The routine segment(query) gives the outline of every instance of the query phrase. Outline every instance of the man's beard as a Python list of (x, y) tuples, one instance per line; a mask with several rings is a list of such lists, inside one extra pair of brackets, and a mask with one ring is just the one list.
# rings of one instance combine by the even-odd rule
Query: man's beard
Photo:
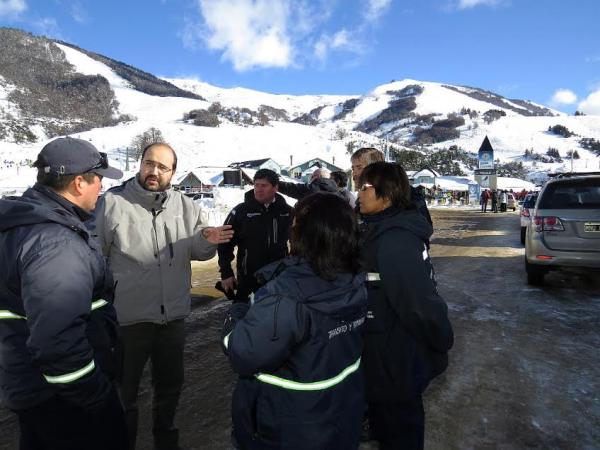
[[(158, 192), (167, 190), (170, 184), (170, 179), (162, 184), (159, 178), (153, 175), (147, 175), (144, 180), (141, 184), (144, 189), (149, 191)], [(149, 184), (147, 180), (152, 180), (156, 182), (156, 184)]]

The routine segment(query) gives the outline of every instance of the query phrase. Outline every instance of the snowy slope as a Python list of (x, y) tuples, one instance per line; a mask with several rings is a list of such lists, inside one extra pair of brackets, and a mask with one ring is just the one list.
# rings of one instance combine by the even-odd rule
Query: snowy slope
[(271, 94), (239, 87), (227, 89), (220, 88), (198, 80), (188, 79), (162, 78), (182, 89), (195, 93), (204, 97), (210, 102), (220, 102), (223, 106), (230, 107), (245, 107), (255, 111), (262, 105), (272, 106), (272, 107), (286, 110), (292, 118), (308, 112), (317, 107), (325, 105), (335, 105), (343, 102), (351, 98), (356, 98), (360, 96), (310, 95), (305, 95), (299, 96)]
[[(473, 119), (466, 115), (460, 138), (430, 145), (432, 149), (457, 145), (466, 150), (476, 152), (485, 136), (489, 137), (499, 159), (504, 162), (518, 160), (527, 148), (543, 154), (550, 147), (557, 148), (564, 157), (568, 150), (577, 150), (582, 159), (574, 161), (574, 170), (599, 170), (599, 157), (579, 147), (578, 140), (582, 137), (600, 139), (600, 116), (569, 116), (553, 110), (555, 117), (526, 117), (518, 113), (526, 107), (502, 98), (510, 108), (505, 108), (465, 95), (480, 90), (458, 86), (448, 87), (440, 83), (407, 79), (378, 86), (365, 95), (344, 96), (318, 95), (295, 96), (270, 94), (243, 88), (224, 89), (196, 80), (166, 79), (176, 86), (202, 95), (207, 101), (176, 97), (156, 97), (136, 90), (107, 66), (71, 47), (58, 44), (77, 72), (90, 75), (99, 74), (108, 80), (119, 103), (119, 114), (131, 114), (137, 120), (112, 127), (95, 129), (75, 135), (92, 142), (102, 151), (106, 151), (116, 166), (123, 167), (124, 163), (121, 153), (134, 137), (151, 127), (158, 128), (179, 153), (179, 175), (197, 166), (227, 166), (230, 162), (271, 157), (282, 166), (289, 166), (291, 156), (295, 164), (318, 156), (348, 170), (350, 164), (346, 146), (352, 140), (356, 144), (382, 147), (385, 131), (400, 126), (394, 133), (401, 143), (410, 141), (412, 128), (401, 123), (384, 123), (377, 132), (379, 137), (352, 131), (359, 124), (380, 114), (397, 98), (395, 93), (411, 85), (422, 86), (423, 92), (415, 96), (416, 108), (412, 112), (417, 115), (434, 114), (437, 121), (464, 108), (479, 112), (480, 117)], [(245, 107), (256, 111), (262, 104), (285, 110), (292, 119), (319, 107), (318, 124), (314, 126), (273, 121), (266, 126), (244, 126), (225, 121), (217, 128), (198, 127), (182, 121), (183, 115), (193, 109), (206, 109), (216, 100), (226, 107)], [(8, 188), (30, 185), (33, 181), (33, 170), (26, 167), (28, 161), (33, 160), (47, 140), (42, 138), (38, 143), (27, 145), (2, 142), (0, 146), (0, 187)], [(0, 79), (0, 107), (19, 119), (19, 112), (7, 99), (8, 92), (16, 88)], [(546, 165), (524, 161), (533, 170), (570, 170), (570, 161)], [(563, 125), (578, 135), (567, 139), (547, 132), (548, 126)], [(487, 125), (481, 115), (489, 109), (502, 109), (507, 115)], [(357, 103), (342, 120), (336, 120), (344, 102), (356, 98)], [(35, 128), (37, 136), (44, 137), (42, 128)], [(134, 163), (128, 176), (136, 172)], [(7, 168), (3, 161), (11, 161)]]
[[(100, 74), (108, 80), (120, 105), (119, 114), (132, 114), (138, 120), (111, 127), (94, 129), (73, 136), (91, 141), (102, 151), (107, 152), (113, 164), (123, 169), (125, 163), (118, 152), (129, 145), (134, 137), (151, 127), (159, 128), (168, 142), (177, 150), (179, 162), (178, 172), (184, 172), (200, 165), (226, 166), (232, 162), (270, 157), (283, 166), (289, 165), (291, 155), (295, 164), (316, 157), (320, 157), (343, 168), (349, 168), (349, 160), (343, 141), (333, 141), (330, 127), (312, 127), (299, 124), (274, 122), (264, 127), (243, 126), (225, 122), (217, 128), (200, 127), (182, 122), (183, 114), (193, 109), (206, 108), (211, 104), (201, 100), (173, 97), (155, 97), (132, 89), (127, 82), (105, 65), (72, 48), (58, 44), (77, 72), (90, 75)], [(347, 99), (339, 96), (277, 96), (244, 89), (235, 89), (238, 100), (235, 104), (253, 107), (267, 103), (272, 106), (303, 113), (320, 104), (323, 99), (333, 103)], [(0, 165), (4, 159), (20, 162), (34, 159), (41, 148), (48, 140), (29, 145), (5, 143), (0, 148)], [(27, 176), (9, 170), (0, 168), (0, 188), (32, 185), (34, 171), (29, 168)], [(233, 93), (213, 87), (213, 99), (219, 98), (224, 102), (234, 98)], [(364, 134), (363, 140), (374, 144), (380, 141), (375, 138)], [(137, 169), (133, 163), (130, 175)]]

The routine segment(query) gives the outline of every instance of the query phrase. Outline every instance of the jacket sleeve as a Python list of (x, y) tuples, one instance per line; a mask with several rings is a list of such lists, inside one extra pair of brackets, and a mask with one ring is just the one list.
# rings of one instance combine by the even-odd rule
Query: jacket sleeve
[(234, 271), (232, 270), (231, 263), (234, 258), (234, 248), (238, 245), (239, 233), (241, 229), (239, 216), (242, 212), (239, 204), (229, 213), (223, 225), (232, 225), (232, 229), (234, 230), (234, 237), (227, 243), (219, 244), (217, 248), (219, 269), (221, 274), (221, 279), (226, 279), (234, 276)]
[(202, 261), (209, 260), (215, 256), (217, 245), (209, 242), (204, 238), (201, 232), (204, 226), (201, 220), (201, 210), (200, 206), (190, 200), (189, 202), (192, 206), (192, 211), (196, 219), (196, 224), (194, 230), (194, 235), (192, 241), (191, 259)]
[(312, 192), (308, 185), (303, 183), (299, 183), (287, 182), (280, 181), (278, 185), (278, 191), (282, 194), (296, 199), (300, 199), (306, 196)]
[(262, 289), (256, 292), (255, 301), (243, 318), (237, 321), (232, 330), (224, 339), (224, 345), (227, 351), (232, 368), (237, 373), (243, 376), (250, 376), (260, 372), (271, 372), (276, 370), (288, 359), (295, 344), (301, 341), (304, 335), (304, 329), (297, 303), (288, 299), (273, 295), (262, 296), (267, 291)]
[(111, 246), (114, 238), (114, 232), (108, 224), (107, 221), (107, 215), (106, 210), (107, 206), (106, 201), (106, 194), (98, 199), (94, 213), (94, 218), (91, 222), (91, 234), (98, 237), (97, 238), (102, 250), (102, 252), (105, 256), (109, 255)]
[(438, 295), (426, 261), (429, 257), (425, 244), (415, 236), (405, 231), (391, 231), (382, 236), (377, 253), (377, 262), (383, 287), (387, 298), (405, 328), (416, 338), (438, 352), (446, 352), (453, 346), (453, 334), (447, 311), (447, 306), (443, 299)]
[(94, 274), (87, 245), (66, 239), (56, 242), (46, 244), (23, 257), (20, 263), (22, 285), (21, 290), (30, 335), (27, 342), (33, 360), (46, 381), (56, 389), (57, 394), (66, 400), (87, 410), (91, 410), (101, 405), (106, 399), (110, 391), (110, 383), (94, 362), (94, 352), (86, 335), (87, 322), (90, 314), (94, 283)]

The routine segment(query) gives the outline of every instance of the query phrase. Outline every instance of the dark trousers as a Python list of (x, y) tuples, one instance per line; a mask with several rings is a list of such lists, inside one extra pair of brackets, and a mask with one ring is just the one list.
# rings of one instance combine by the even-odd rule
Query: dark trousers
[(93, 411), (86, 411), (56, 396), (49, 399), (27, 410), (17, 411), (20, 428), (20, 450), (107, 450), (125, 450), (127, 446), (127, 433), (122, 409), (115, 389), (114, 388), (105, 404)]
[(242, 276), (238, 275), (238, 285), (235, 300), (233, 301), (248, 303), (250, 295), (256, 291), (259, 286), (257, 282), (254, 277)]
[(164, 324), (142, 323), (121, 327), (123, 350), (123, 369), (120, 389), (130, 440), (130, 449), (135, 449), (138, 418), (138, 406), (137, 402), (139, 385), (147, 359), (151, 359), (151, 366), (153, 393), (152, 411), (153, 415), (153, 432), (155, 448), (161, 450), (178, 449), (178, 431), (174, 424), (174, 420), (184, 378), (183, 352), (185, 340), (184, 319), (179, 319)]
[(487, 212), (488, 201), (487, 200), (483, 200), (481, 204), (481, 208), (482, 212)]
[(422, 450), (424, 446), (424, 411), (422, 398), (420, 395), (409, 401), (394, 403), (369, 403), (368, 410), (372, 438), (379, 441), (379, 450)]

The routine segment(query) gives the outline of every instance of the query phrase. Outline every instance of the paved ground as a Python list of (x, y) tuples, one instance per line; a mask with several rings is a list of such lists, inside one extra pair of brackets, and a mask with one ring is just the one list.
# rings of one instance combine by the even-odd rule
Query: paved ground
[[(426, 394), (427, 425), (426, 448), (431, 449), (600, 449), (600, 279), (549, 274), (544, 288), (527, 287), (523, 263), (523, 249), (519, 242), (518, 216), (514, 213), (497, 214), (451, 209), (435, 209), (433, 213), (436, 230), (432, 248), (441, 293), (448, 302), (456, 336), (455, 348), (451, 351), (449, 369), (432, 383)], [(179, 422), (184, 448), (203, 449), (228, 449), (230, 392), (234, 378), (218, 346), (218, 337), (225, 306), (212, 288), (216, 275), (214, 261), (195, 265), (193, 293), (197, 294), (192, 314), (187, 324), (188, 332), (186, 384), (181, 403)], [(12, 414), (0, 410), (0, 449), (16, 448), (16, 423)], [(152, 449), (149, 431), (150, 389), (147, 380), (141, 394), (141, 406), (144, 411), (138, 449)]]

